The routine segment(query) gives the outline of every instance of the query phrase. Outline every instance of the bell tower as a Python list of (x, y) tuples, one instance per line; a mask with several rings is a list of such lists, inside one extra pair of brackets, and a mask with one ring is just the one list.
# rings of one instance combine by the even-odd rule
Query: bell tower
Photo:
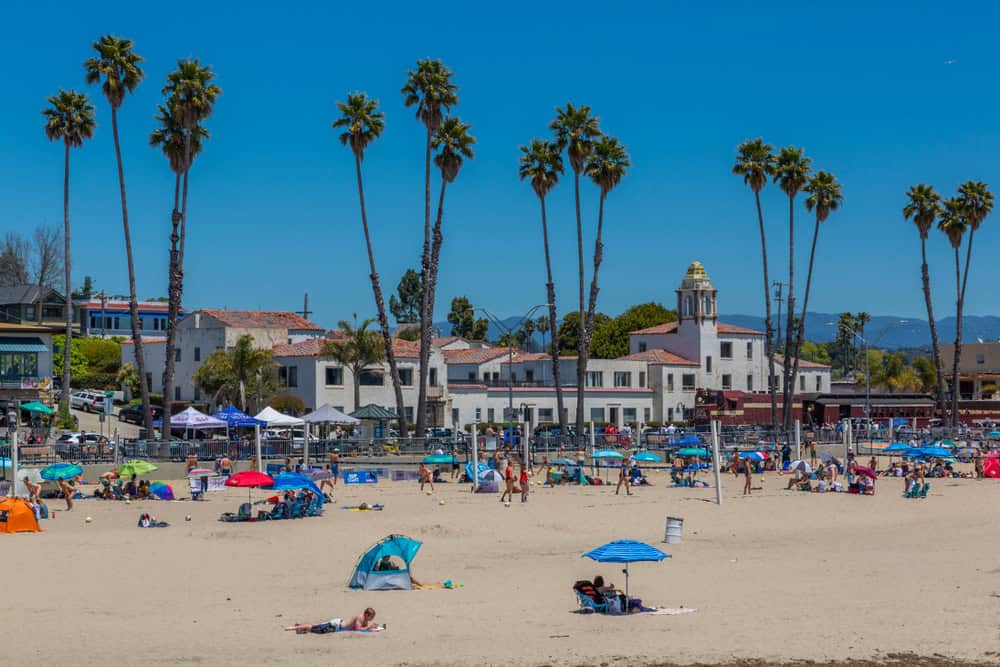
[(679, 325), (682, 329), (687, 322), (702, 325), (709, 322), (713, 327), (717, 321), (717, 291), (712, 284), (702, 264), (695, 260), (689, 266), (686, 274), (677, 290), (677, 309)]

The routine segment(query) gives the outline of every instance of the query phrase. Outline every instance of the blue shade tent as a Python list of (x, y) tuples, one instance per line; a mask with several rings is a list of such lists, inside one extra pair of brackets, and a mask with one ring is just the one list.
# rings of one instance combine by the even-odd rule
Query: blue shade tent
[(943, 447), (930, 446), (921, 448), (919, 450), (925, 457), (948, 457), (952, 456), (952, 451)]
[(627, 600), (629, 580), (628, 564), (635, 562), (658, 562), (670, 556), (656, 548), (641, 542), (632, 540), (615, 540), (582, 555), (586, 557), (601, 563), (625, 563), (624, 572), (626, 579), (625, 595)]
[(686, 436), (677, 440), (673, 444), (682, 446), (689, 445), (700, 445), (701, 443), (700, 439), (695, 436)]
[(650, 452), (640, 452), (634, 455), (634, 457), (637, 461), (648, 462), (662, 462), (663, 460), (660, 456), (654, 453)]
[(894, 442), (883, 449), (882, 452), (885, 453), (901, 452), (910, 449), (910, 447), (908, 444), (901, 442)]
[(677, 451), (675, 455), (682, 457), (691, 457), (704, 458), (708, 456), (708, 451), (703, 448), (684, 448)]
[(607, 458), (608, 459), (622, 459), (625, 457), (620, 453), (613, 450), (598, 450), (592, 454), (592, 458), (599, 459)]
[(323, 494), (314, 481), (306, 475), (292, 472), (288, 472), (278, 474), (273, 476), (274, 483), (266, 488), (270, 490), (280, 491), (308, 489), (322, 498)]
[(760, 452), (756, 451), (744, 451), (739, 453), (739, 459), (747, 459), (755, 461), (764, 461), (764, 456)]
[[(487, 473), (492, 469), (484, 463), (479, 462), (477, 467), (478, 469), (478, 476), (480, 479)], [(465, 467), (466, 474), (471, 481), (473, 478), (473, 461), (468, 461)]]
[(70, 479), (82, 474), (82, 468), (78, 465), (66, 463), (57, 463), (46, 467), (40, 473), (42, 479), (50, 481)]
[[(360, 557), (348, 586), (367, 590), (411, 590), (410, 565), (423, 543), (401, 535), (389, 535), (371, 547)], [(391, 562), (391, 567), (399, 567), (399, 560), (403, 563), (402, 569), (384, 569), (383, 565)]]
[(214, 418), (225, 422), (229, 428), (252, 427), (256, 426), (267, 427), (267, 422), (252, 417), (244, 413), (234, 406), (231, 405), (225, 409), (214, 414)]

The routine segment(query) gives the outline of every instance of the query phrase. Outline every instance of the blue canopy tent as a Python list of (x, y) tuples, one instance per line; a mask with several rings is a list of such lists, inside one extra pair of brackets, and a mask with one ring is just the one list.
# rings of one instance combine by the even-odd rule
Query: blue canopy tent
[(696, 436), (685, 436), (673, 442), (672, 444), (680, 446), (701, 445), (701, 440)]
[(215, 418), (226, 422), (229, 428), (262, 426), (262, 428), (267, 426), (267, 422), (252, 417), (244, 413), (232, 405), (223, 410), (213, 414)]
[(628, 600), (629, 572), (628, 567), (629, 563), (646, 561), (657, 562), (671, 556), (656, 548), (641, 542), (632, 540), (615, 540), (582, 555), (598, 562), (607, 563), (624, 563), (626, 567), (623, 571), (625, 578), (625, 596)]
[[(410, 565), (423, 543), (401, 535), (389, 535), (368, 549), (359, 559), (349, 584), (350, 588), (369, 590), (413, 590), (410, 574)], [(403, 567), (399, 569), (384, 569), (393, 558), (403, 561)], [(398, 567), (398, 563), (392, 562), (391, 567)]]

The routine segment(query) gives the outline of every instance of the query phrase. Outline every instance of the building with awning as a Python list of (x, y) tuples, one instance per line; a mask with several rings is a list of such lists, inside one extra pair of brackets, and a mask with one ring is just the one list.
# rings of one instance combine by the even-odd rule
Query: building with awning
[(44, 404), (52, 403), (52, 381), (53, 367), (52, 328), (45, 326), (26, 324), (0, 323), (0, 405), (6, 413), (6, 408), (33, 401), (39, 401)]

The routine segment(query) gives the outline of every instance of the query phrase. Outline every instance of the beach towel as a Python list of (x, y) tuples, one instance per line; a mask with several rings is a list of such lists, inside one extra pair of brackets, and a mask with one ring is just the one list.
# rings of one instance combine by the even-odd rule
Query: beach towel
[(696, 612), (697, 610), (693, 608), (655, 608), (651, 611), (640, 612), (649, 615), (678, 615)]
[(380, 504), (376, 504), (365, 507), (359, 506), (344, 506), (340, 508), (347, 511), (361, 512), (368, 511), (381, 511), (384, 509), (384, 505)]
[(449, 580), (441, 582), (437, 582), (423, 583), (415, 581), (412, 581), (413, 590), (428, 590), (441, 589), (452, 590), (465, 586), (462, 584), (457, 584)]

